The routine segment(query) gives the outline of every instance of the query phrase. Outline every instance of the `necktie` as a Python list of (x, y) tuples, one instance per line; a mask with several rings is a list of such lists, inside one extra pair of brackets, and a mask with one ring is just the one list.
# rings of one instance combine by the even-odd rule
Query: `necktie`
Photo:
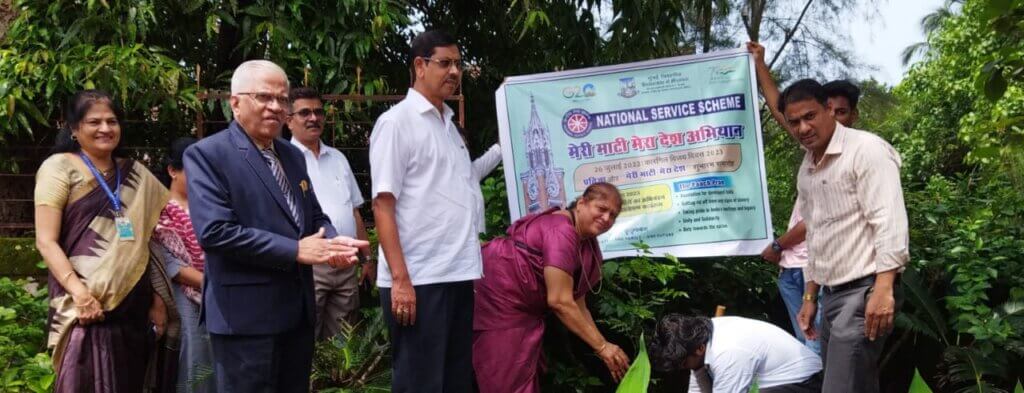
[(266, 149), (261, 149), (261, 153), (268, 165), (284, 196), (290, 212), (293, 219), (296, 223), (300, 222), (297, 210), (292, 195), (288, 180), (280, 164), (280, 163), (272, 149), (268, 148)]

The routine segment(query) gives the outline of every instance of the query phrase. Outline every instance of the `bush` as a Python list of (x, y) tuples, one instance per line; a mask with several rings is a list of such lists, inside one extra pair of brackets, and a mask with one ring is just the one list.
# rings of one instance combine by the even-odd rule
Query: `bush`
[(390, 392), (391, 371), (387, 325), (383, 321), (381, 308), (377, 306), (378, 302), (364, 302), (363, 313), (363, 320), (355, 325), (344, 323), (340, 334), (326, 341), (317, 343), (313, 364), (313, 372), (311, 378), (314, 390), (322, 392), (350, 393), (363, 392)]
[(36, 276), (40, 276), (45, 275), (45, 271), (40, 269), (40, 262), (42, 259), (35, 247), (35, 240), (32, 238), (0, 238), (0, 276), (11, 276), (15, 277)]
[(0, 279), (0, 361), (4, 370), (0, 376), (0, 391), (16, 393), (23, 392), (48, 392), (55, 378), (52, 369), (50, 357), (46, 350), (46, 331), (47, 298), (45, 288), (37, 288), (31, 293), (27, 288), (36, 286), (34, 282), (25, 279), (13, 280), (5, 277)]

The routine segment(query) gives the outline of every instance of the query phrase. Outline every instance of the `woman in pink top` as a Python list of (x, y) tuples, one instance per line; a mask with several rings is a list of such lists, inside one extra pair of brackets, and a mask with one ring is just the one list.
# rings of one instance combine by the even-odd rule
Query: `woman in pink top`
[(586, 342), (605, 363), (616, 380), (620, 379), (629, 367), (629, 357), (616, 345), (606, 341), (597, 328), (586, 305), (585, 294), (596, 289), (601, 279), (601, 264), (603, 260), (596, 237), (610, 230), (621, 209), (621, 197), (616, 187), (608, 183), (597, 183), (589, 186), (579, 198), (565, 210), (555, 208), (518, 219), (508, 230), (508, 236), (490, 241), (483, 249), (484, 277), (475, 283), (473, 363), (481, 393), (526, 393), (539, 392), (538, 372), (541, 364), (541, 348), (545, 315), (552, 310), (567, 328)]

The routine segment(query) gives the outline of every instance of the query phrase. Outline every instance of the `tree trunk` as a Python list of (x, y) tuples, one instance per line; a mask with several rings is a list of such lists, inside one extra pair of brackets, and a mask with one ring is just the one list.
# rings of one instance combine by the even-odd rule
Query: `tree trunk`
[[(214, 77), (233, 70), (245, 60), (241, 51), (238, 50), (238, 46), (242, 38), (242, 33), (238, 27), (227, 23), (221, 23), (217, 37), (217, 48), (215, 62), (215, 69), (208, 81), (214, 81)], [(243, 9), (255, 3), (255, 0), (237, 0), (237, 10)], [(240, 24), (241, 22), (239, 15), (234, 15)]]
[(0, 42), (3, 42), (11, 23), (16, 17), (18, 13), (16, 8), (12, 4), (13, 0), (0, 0)]
[(767, 4), (767, 0), (748, 0), (744, 8), (744, 12), (741, 17), (751, 41), (759, 42), (759, 37), (760, 27), (762, 23), (764, 11)]

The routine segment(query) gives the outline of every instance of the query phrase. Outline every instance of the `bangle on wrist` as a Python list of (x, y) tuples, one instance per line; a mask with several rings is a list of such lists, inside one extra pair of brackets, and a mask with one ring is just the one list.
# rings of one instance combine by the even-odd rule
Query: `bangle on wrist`
[(806, 302), (813, 302), (817, 300), (817, 298), (816, 294), (810, 293), (804, 293), (802, 299)]
[(600, 347), (595, 350), (595, 353), (598, 354), (602, 353), (604, 349), (606, 349), (608, 345), (608, 343), (606, 340)]

